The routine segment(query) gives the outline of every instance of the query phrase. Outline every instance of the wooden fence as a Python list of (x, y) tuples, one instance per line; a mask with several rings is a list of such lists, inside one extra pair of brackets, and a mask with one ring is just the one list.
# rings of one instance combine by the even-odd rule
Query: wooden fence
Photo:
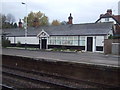
[(112, 43), (120, 43), (120, 39), (105, 39), (104, 44), (104, 53), (107, 54), (111, 54), (112, 52)]

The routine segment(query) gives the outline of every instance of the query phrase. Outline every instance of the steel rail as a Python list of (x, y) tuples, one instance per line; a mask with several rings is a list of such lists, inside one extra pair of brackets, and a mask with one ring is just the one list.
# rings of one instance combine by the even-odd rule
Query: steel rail
[(75, 79), (68, 77), (58, 75), (54, 75), (49, 73), (41, 72), (36, 71), (28, 70), (21, 68), (13, 67), (5, 65), (3, 65), (3, 67), (15, 70), (23, 71), (24, 72), (28, 72), (33, 74), (37, 74), (38, 75), (50, 77), (58, 79), (70, 80), (71, 81), (77, 82), (81, 82), (85, 84), (98, 87), (105, 88), (120, 88), (120, 87), (106, 84), (104, 84), (96, 82), (83, 80), (77, 79)]
[(2, 90), (18, 90), (14, 88), (14, 87), (3, 84), (0, 84), (0, 85), (2, 88)]
[(24, 76), (22, 75), (9, 72), (2, 71), (2, 73), (8, 76), (11, 76), (15, 78), (15, 77), (18, 78), (25, 80), (39, 83), (39, 82), (49, 85), (53, 87), (53, 86), (56, 87), (61, 88), (74, 89), (76, 90), (77, 88), (72, 86), (60, 84), (59, 82), (59, 84), (57, 83), (46, 80), (36, 79), (38, 78)]

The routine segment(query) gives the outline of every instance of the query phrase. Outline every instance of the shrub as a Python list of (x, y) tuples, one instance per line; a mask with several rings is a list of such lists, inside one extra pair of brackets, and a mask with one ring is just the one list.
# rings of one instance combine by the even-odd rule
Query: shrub
[(62, 50), (66, 50), (66, 47), (64, 46), (61, 47)]
[(111, 35), (107, 38), (110, 39), (120, 39), (120, 36), (113, 36)]
[(21, 42), (19, 40), (16, 45), (18, 47), (20, 47), (21, 46)]
[(2, 39), (2, 47), (9, 47), (11, 42), (9, 42), (11, 41), (7, 39), (9, 38), (5, 39)]
[(113, 39), (113, 36), (111, 35), (107, 38), (109, 39)]

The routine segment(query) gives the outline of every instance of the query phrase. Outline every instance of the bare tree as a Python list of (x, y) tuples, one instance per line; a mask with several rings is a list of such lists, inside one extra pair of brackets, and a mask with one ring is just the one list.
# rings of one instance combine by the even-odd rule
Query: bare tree
[(15, 18), (12, 14), (8, 14), (7, 16), (3, 14), (0, 13), (0, 28), (15, 28), (17, 26), (13, 24), (15, 23)]
[(7, 14), (7, 22), (11, 23), (15, 22), (15, 17), (11, 14)]
[(6, 16), (1, 14), (1, 19), (3, 25), (6, 21)]

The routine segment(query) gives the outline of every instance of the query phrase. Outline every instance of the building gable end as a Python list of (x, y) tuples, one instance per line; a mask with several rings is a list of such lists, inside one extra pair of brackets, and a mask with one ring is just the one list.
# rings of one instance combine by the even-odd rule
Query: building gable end
[(101, 17), (94, 23), (97, 23), (101, 20), (107, 18), (111, 18), (119, 25), (120, 25), (120, 21), (119, 23), (118, 20), (117, 20), (112, 16), (104, 16), (106, 17)]
[(49, 37), (49, 34), (42, 29), (42, 31), (36, 36), (39, 37)]

